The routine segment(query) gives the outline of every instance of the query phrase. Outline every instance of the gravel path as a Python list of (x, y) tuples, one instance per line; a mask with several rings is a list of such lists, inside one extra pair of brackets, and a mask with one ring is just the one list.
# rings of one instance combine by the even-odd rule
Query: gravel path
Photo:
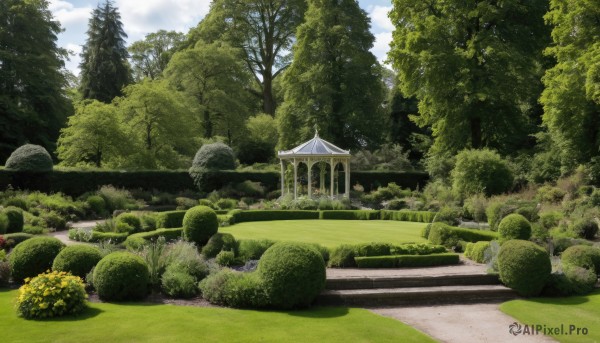
[[(49, 233), (49, 235), (56, 238), (60, 240), (67, 245), (82, 244), (91, 244), (83, 242), (73, 241), (68, 238), (68, 229), (63, 231), (57, 231)], [(91, 221), (82, 221), (71, 224), (71, 228), (76, 228), (91, 229), (96, 226), (96, 224), (104, 220), (93, 220)]]

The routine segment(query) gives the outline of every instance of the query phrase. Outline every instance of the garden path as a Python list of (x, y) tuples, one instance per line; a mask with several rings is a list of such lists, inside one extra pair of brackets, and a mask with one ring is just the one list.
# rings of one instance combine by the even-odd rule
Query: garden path
[[(64, 230), (62, 231), (57, 231), (49, 233), (49, 235), (58, 239), (67, 245), (80, 244), (90, 244), (81, 242), (73, 241), (68, 238), (68, 230)], [(96, 226), (97, 223), (104, 221), (105, 220), (92, 220), (90, 221), (84, 221), (76, 222), (71, 224), (71, 228), (78, 228), (91, 229)]]

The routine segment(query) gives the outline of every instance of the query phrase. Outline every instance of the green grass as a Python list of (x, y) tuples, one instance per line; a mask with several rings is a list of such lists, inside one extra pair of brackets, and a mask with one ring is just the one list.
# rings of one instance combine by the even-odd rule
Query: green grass
[(16, 315), (13, 304), (17, 291), (0, 290), (0, 341), (6, 342), (179, 342), (377, 342), (434, 342), (431, 338), (398, 321), (377, 315), (363, 309), (327, 307), (291, 312), (280, 312), (226, 309), (139, 303), (118, 304), (94, 303), (79, 317), (64, 317), (47, 320), (25, 320)]
[(349, 244), (375, 242), (404, 243), (415, 242), (427, 242), (420, 236), (421, 230), (427, 224), (410, 222), (370, 220), (287, 220), (280, 221), (246, 222), (227, 227), (219, 228), (219, 232), (225, 232), (233, 234), (238, 239), (269, 239), (279, 241), (283, 240), (312, 243), (318, 243), (327, 247), (334, 247), (344, 244)]
[(572, 335), (565, 334), (551, 334), (551, 336), (561, 342), (600, 342), (600, 290), (598, 290), (587, 296), (582, 296), (562, 298), (541, 298), (525, 300), (515, 300), (504, 303), (499, 307), (505, 313), (517, 319), (520, 324), (535, 325), (545, 325), (547, 328), (564, 326), (564, 333), (568, 333), (570, 330), (569, 326), (573, 325), (580, 328), (588, 328), (588, 335), (576, 335), (576, 330)]

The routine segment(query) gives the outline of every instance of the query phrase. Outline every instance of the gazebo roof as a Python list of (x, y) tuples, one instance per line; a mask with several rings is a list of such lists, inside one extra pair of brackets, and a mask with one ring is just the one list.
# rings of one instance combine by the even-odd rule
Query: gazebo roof
[(319, 137), (318, 132), (316, 132), (314, 138), (290, 150), (278, 152), (278, 158), (295, 157), (306, 157), (310, 156), (315, 157), (321, 157), (328, 156), (326, 157), (341, 156), (350, 156), (350, 150), (344, 150)]

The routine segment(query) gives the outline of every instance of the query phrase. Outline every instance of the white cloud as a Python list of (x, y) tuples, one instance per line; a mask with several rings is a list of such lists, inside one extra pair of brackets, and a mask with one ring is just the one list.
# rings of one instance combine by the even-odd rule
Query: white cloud
[(89, 18), (92, 10), (92, 8), (88, 6), (84, 7), (76, 7), (72, 4), (66, 1), (57, 0), (50, 1), (49, 8), (53, 13), (55, 19), (61, 22), (62, 27), (67, 27), (75, 25), (87, 24)]
[(375, 42), (371, 51), (377, 58), (382, 64), (387, 58), (387, 54), (390, 48), (389, 45), (392, 40), (392, 32), (382, 32), (374, 35), (375, 37)]
[(369, 12), (371, 19), (373, 25), (375, 29), (387, 31), (393, 31), (394, 27), (391, 21), (388, 16), (388, 14), (392, 8), (391, 6), (373, 6), (369, 8)]

